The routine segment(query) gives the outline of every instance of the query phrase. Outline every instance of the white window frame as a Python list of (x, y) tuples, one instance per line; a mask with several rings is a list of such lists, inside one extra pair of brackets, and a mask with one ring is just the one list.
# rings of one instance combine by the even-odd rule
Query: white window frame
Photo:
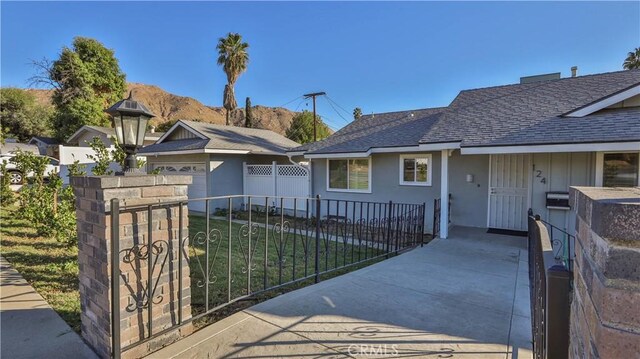
[(640, 151), (607, 151), (603, 152), (596, 152), (595, 185), (597, 187), (604, 187), (604, 155), (607, 154), (632, 153), (638, 153), (639, 157), (638, 162), (639, 160), (638, 167), (638, 183), (636, 183), (636, 186), (640, 186)]
[[(432, 177), (433, 169), (432, 154), (404, 154), (399, 156), (399, 185), (404, 186), (421, 186), (425, 187), (428, 186), (432, 186)], [(404, 159), (417, 159), (420, 158), (427, 158), (427, 182), (420, 182), (414, 181), (410, 182), (404, 181)], [(417, 164), (416, 169), (417, 171)]]
[[(360, 193), (372, 193), (372, 164), (371, 157), (363, 157), (359, 158), (326, 158), (326, 192), (337, 192)], [(368, 160), (368, 190), (334, 188), (330, 188), (330, 160), (347, 160), (347, 188), (349, 185), (348, 166), (349, 160)]]

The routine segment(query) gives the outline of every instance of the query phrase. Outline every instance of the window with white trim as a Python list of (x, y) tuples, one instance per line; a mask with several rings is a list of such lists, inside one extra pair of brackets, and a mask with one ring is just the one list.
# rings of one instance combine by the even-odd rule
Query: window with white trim
[(432, 172), (431, 164), (432, 160), (430, 154), (417, 154), (413, 155), (400, 155), (400, 164), (399, 183), (402, 185), (427, 186), (431, 186)]
[(640, 173), (640, 153), (628, 153), (604, 153), (603, 170), (603, 187), (632, 187), (640, 185), (639, 179)]
[(370, 192), (370, 177), (371, 173), (370, 158), (362, 158), (360, 159), (328, 159), (328, 190), (363, 192)]

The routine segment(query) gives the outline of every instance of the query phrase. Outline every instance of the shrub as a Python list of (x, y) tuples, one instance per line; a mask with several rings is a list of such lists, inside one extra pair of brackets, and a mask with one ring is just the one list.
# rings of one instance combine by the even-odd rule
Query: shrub
[[(37, 156), (29, 152), (19, 151), (11, 160), (24, 175), (28, 174), (28, 180), (20, 192), (20, 205), (17, 215), (21, 218), (28, 220), (32, 223), (39, 236), (55, 237), (59, 241), (71, 246), (77, 242), (76, 216), (75, 209), (75, 198), (72, 187), (64, 185), (59, 173), (50, 174), (48, 182), (45, 186), (44, 179), (45, 171), (49, 160), (45, 157)], [(76, 160), (69, 168), (69, 176), (84, 175), (83, 166)]]
[(7, 160), (3, 160), (0, 166), (0, 205), (5, 206), (12, 205), (15, 201), (15, 195), (10, 187), (10, 180), (8, 176), (8, 172), (6, 168), (7, 164)]

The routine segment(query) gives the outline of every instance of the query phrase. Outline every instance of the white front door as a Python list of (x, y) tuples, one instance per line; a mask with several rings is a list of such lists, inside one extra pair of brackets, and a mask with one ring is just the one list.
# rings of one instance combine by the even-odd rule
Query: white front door
[(530, 155), (526, 154), (507, 154), (503, 155), (491, 155), (489, 177), (488, 227), (493, 228), (523, 231), (527, 230), (527, 213), (529, 206), (529, 199)]

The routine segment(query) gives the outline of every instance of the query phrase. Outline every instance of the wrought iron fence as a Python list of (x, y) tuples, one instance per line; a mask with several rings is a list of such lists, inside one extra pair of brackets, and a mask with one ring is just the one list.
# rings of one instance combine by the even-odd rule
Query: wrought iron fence
[(546, 221), (539, 219), (547, 228), (553, 247), (554, 258), (561, 261), (569, 270), (573, 271), (573, 264), (575, 255), (573, 246), (575, 242), (575, 236), (570, 234), (565, 230), (553, 225)]
[(560, 358), (568, 358), (570, 298), (572, 272), (566, 267), (561, 258), (556, 258), (551, 240), (545, 223), (540, 220), (540, 216), (534, 215), (530, 208), (528, 219), (528, 244), (530, 289), (533, 347), (535, 359)]
[[(441, 200), (442, 199), (438, 198), (434, 200), (434, 211), (432, 231), (432, 238), (436, 238), (436, 236), (440, 234), (440, 229), (441, 207)], [(452, 197), (450, 193), (448, 196), (448, 203), (449, 207), (448, 214), (448, 223), (451, 223), (451, 209)]]
[[(121, 303), (126, 295), (127, 303), (120, 311), (112, 310), (112, 338), (115, 358), (121, 352), (215, 312), (233, 303), (288, 285), (318, 282), (322, 275), (398, 253), (423, 243), (425, 204), (385, 203), (311, 198), (247, 196), (225, 196), (120, 208), (118, 200), (112, 200), (112, 263), (120, 263), (112, 268), (112, 303)], [(143, 319), (137, 340), (121, 341), (121, 320), (134, 314)], [(123, 213), (129, 213), (134, 218), (138, 217), (148, 225), (146, 231), (133, 226), (123, 235), (135, 238), (122, 246), (119, 219)], [(153, 322), (154, 312), (159, 310), (171, 311), (171, 317), (156, 326)], [(204, 201), (205, 213), (189, 213), (189, 204)], [(168, 211), (173, 220), (154, 221), (159, 211)], [(183, 313), (183, 303), (189, 301), (191, 313)], [(136, 275), (122, 275), (123, 265), (131, 273)], [(183, 224), (187, 218), (189, 223), (188, 228)]]

